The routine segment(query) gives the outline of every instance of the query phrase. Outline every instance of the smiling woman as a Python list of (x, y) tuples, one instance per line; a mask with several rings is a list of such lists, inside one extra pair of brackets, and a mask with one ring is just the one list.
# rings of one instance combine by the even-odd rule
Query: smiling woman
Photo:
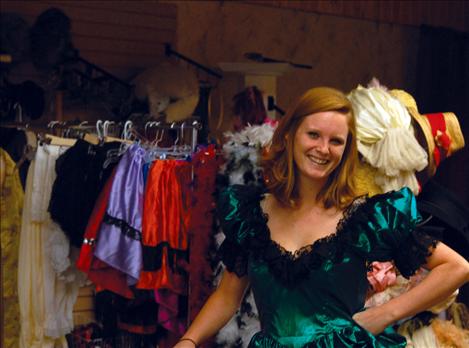
[[(341, 91), (321, 86), (307, 91), (281, 120), (274, 134), (271, 146), (263, 164), (267, 179), (266, 190), (250, 186), (232, 185), (220, 193), (217, 209), (221, 226), (226, 237), (219, 251), (226, 268), (219, 286), (209, 299), (176, 347), (181, 348), (196, 346), (218, 331), (235, 313), (247, 287), (251, 286), (259, 313), (262, 330), (252, 337), (249, 348), (325, 348), (346, 347), (404, 348), (407, 340), (392, 329), (393, 322), (427, 309), (449, 295), (457, 288), (469, 280), (469, 264), (454, 251), (425, 234), (417, 225), (421, 218), (417, 211), (415, 198), (408, 188), (372, 197), (355, 197), (353, 175), (357, 159), (355, 120), (350, 103)], [(408, 277), (423, 265), (431, 270), (428, 276), (416, 287), (384, 304), (364, 310), (367, 287), (367, 265), (376, 260), (393, 261), (403, 276)]]
[(298, 175), (298, 186), (308, 184), (308, 179), (319, 180), (322, 187), (325, 181), (332, 171), (336, 169), (342, 158), (345, 149), (348, 132), (347, 115), (334, 111), (327, 111), (305, 116), (295, 135), (294, 140), (293, 157), (297, 167)]
[[(308, 141), (301, 142), (300, 138), (307, 135), (311, 140), (310, 147), (313, 143), (317, 145), (306, 149), (308, 157), (315, 156), (320, 159), (338, 162), (332, 166), (328, 163), (329, 170), (322, 180), (317, 196), (318, 200), (324, 199), (325, 208), (335, 205), (343, 207), (349, 205), (355, 194), (353, 190), (353, 178), (357, 162), (356, 131), (351, 103), (341, 91), (327, 87), (318, 87), (309, 90), (298, 99), (296, 103), (281, 120), (273, 137), (272, 144), (264, 161), (264, 165), (268, 189), (281, 202), (287, 206), (294, 206), (297, 202), (299, 192), (296, 181), (299, 174), (297, 169), (301, 164), (297, 153), (300, 147)], [(328, 141), (327, 148), (323, 147), (326, 140)], [(340, 158), (336, 158), (340, 152)], [(327, 180), (327, 186), (323, 180)], [(303, 134), (310, 132), (314, 134)]]

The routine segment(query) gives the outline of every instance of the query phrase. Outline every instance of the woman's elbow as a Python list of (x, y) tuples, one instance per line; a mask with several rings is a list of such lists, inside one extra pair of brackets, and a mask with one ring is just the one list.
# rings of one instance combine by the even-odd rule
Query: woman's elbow
[(453, 262), (449, 263), (451, 264), (450, 268), (451, 276), (461, 280), (462, 284), (469, 282), (469, 263), (465, 259), (461, 257), (461, 260), (458, 260), (458, 262)]
[(465, 279), (465, 283), (469, 282), (469, 262), (466, 261), (464, 269), (465, 278), (463, 279)]

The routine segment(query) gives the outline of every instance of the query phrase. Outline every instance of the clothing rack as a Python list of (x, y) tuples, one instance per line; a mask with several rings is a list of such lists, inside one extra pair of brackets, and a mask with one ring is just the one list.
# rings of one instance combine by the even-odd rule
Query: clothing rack
[(198, 131), (202, 129), (202, 125), (200, 121), (195, 120), (193, 121), (187, 121), (167, 123), (156, 121), (147, 122), (144, 127), (144, 131), (146, 134), (147, 129), (154, 127), (158, 129), (169, 130), (177, 130), (183, 133), (185, 129), (191, 130), (191, 149), (193, 153), (196, 149), (197, 143)]

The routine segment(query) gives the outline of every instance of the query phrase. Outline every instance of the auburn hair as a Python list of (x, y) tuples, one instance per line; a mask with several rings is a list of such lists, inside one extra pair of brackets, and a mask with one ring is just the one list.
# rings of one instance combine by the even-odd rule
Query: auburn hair
[(293, 207), (298, 203), (298, 194), (296, 184), (297, 174), (293, 154), (294, 141), (295, 135), (301, 123), (305, 117), (319, 112), (334, 111), (344, 114), (347, 118), (349, 131), (343, 156), (337, 168), (330, 174), (326, 183), (317, 196), (317, 200), (322, 202), (326, 208), (335, 207), (342, 209), (349, 205), (356, 195), (354, 184), (354, 176), (357, 165), (358, 156), (356, 140), (356, 124), (351, 103), (341, 91), (328, 87), (317, 87), (308, 90), (301, 96), (296, 101), (279, 123), (274, 133), (270, 147), (265, 153), (262, 160), (267, 188), (282, 204)]

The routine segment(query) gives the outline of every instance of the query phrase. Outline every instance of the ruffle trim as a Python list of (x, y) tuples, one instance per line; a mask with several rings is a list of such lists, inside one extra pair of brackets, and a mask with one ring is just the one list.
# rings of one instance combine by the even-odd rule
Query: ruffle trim
[[(320, 268), (326, 262), (339, 263), (342, 259), (346, 248), (353, 248), (360, 234), (360, 229), (356, 228), (356, 224), (365, 226), (374, 210), (375, 203), (383, 198), (378, 196), (370, 197), (362, 196), (355, 199), (349, 207), (345, 210), (343, 218), (339, 221), (336, 232), (300, 249), (293, 253), (286, 250), (270, 238), (270, 232), (267, 225), (268, 217), (261, 209), (260, 202), (264, 194), (262, 190), (254, 187), (247, 190), (245, 186), (239, 185), (232, 185), (222, 195), (219, 206), (220, 223), (226, 234), (226, 238), (219, 250), (219, 254), (228, 271), (233, 272), (240, 277), (247, 275), (247, 262), (249, 254), (256, 259), (262, 259), (267, 263), (272, 274), (287, 287), (293, 286), (313, 270)], [(393, 259), (402, 275), (407, 278), (414, 274), (431, 254), (438, 241), (435, 237), (428, 235), (425, 231), (425, 227), (417, 227), (414, 221), (404, 221), (403, 225), (415, 230), (410, 233), (402, 245), (408, 246), (399, 248), (399, 252), (379, 260), (367, 259), (367, 261), (388, 261)], [(393, 193), (384, 194), (384, 199)], [(236, 235), (229, 232), (237, 231)]]
[[(390, 347), (397, 348), (405, 348), (407, 343), (406, 338), (396, 333), (393, 329), (388, 328), (378, 336), (374, 336), (370, 333), (357, 325), (351, 325), (343, 328), (337, 328), (328, 332), (320, 333), (302, 346), (304, 348), (334, 348), (338, 347), (349, 348), (357, 347), (380, 348)], [(290, 346), (282, 344), (271, 336), (262, 332), (257, 332), (252, 338), (247, 348), (286, 348)]]
[[(368, 257), (366, 261), (394, 261), (396, 266), (402, 275), (407, 278), (415, 274), (426, 261), (426, 258), (431, 255), (439, 240), (433, 235), (429, 235), (430, 227), (421, 226), (417, 225), (418, 220), (411, 220), (410, 216), (404, 214), (400, 214), (400, 228), (403, 229), (413, 230), (408, 232), (405, 240), (401, 242), (399, 246), (393, 254), (382, 258), (377, 255), (372, 259)], [(350, 218), (345, 220), (342, 226), (341, 238), (338, 244), (345, 245), (356, 245), (360, 232), (356, 225), (366, 226), (369, 221), (369, 217), (375, 213), (375, 207), (379, 201), (386, 201), (396, 192), (392, 191), (382, 195), (378, 195), (371, 197), (363, 197), (355, 210)], [(344, 233), (346, 231), (350, 232)]]
[(414, 275), (419, 268), (426, 262), (426, 258), (430, 256), (435, 248), (439, 241), (425, 232), (425, 227), (420, 227), (410, 234), (409, 235), (405, 243), (407, 247), (400, 249), (400, 252), (396, 254), (394, 258), (396, 266), (404, 277), (408, 278)]

